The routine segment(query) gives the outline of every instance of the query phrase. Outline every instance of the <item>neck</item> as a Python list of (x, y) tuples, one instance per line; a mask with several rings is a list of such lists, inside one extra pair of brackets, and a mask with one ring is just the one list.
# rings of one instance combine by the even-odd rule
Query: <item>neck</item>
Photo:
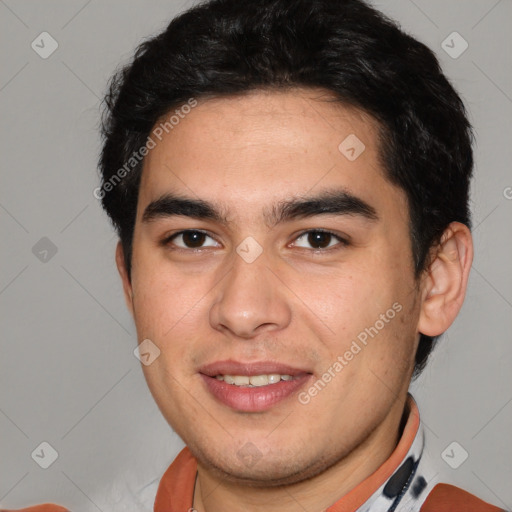
[(346, 456), (312, 478), (293, 484), (277, 487), (254, 487), (231, 482), (212, 472), (198, 461), (198, 470), (194, 496), (194, 509), (200, 512), (223, 512), (227, 510), (243, 510), (249, 512), (265, 510), (265, 512), (287, 512), (296, 511), (299, 503), (301, 509), (312, 511), (324, 510), (344, 496), (378, 469), (390, 456), (399, 442), (404, 424), (403, 419), (406, 396), (396, 400), (385, 419), (368, 436), (360, 445), (356, 447)]

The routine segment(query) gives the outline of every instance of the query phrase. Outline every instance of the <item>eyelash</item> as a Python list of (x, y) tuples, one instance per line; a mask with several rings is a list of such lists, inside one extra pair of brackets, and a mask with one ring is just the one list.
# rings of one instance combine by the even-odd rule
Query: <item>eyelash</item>
[[(338, 240), (339, 244), (335, 245), (336, 246), (320, 249), (310, 249), (302, 247), (298, 247), (315, 254), (324, 253), (339, 250), (350, 245), (349, 241), (333, 232), (323, 229), (316, 228), (318, 229), (310, 229), (302, 232), (294, 239), (296, 240), (302, 238), (302, 237), (311, 233), (321, 233), (329, 235)], [(186, 230), (183, 230), (173, 234), (163, 239), (160, 244), (165, 247), (169, 247), (175, 238), (181, 235), (189, 233), (201, 233), (214, 240), (214, 237), (210, 236), (206, 231), (195, 229), (190, 229)], [(198, 253), (196, 252), (201, 252), (206, 248), (186, 248), (173, 246), (171, 250)]]

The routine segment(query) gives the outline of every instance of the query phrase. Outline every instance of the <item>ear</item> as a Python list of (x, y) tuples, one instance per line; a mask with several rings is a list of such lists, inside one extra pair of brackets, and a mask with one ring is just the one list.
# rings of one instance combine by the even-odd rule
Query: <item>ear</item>
[(116, 265), (122, 281), (123, 288), (126, 304), (133, 318), (134, 311), (133, 310), (133, 292), (131, 283), (126, 266), (125, 261), (123, 249), (121, 242), (119, 241), (116, 248)]
[(471, 232), (467, 226), (458, 222), (453, 222), (445, 230), (437, 247), (433, 249), (432, 260), (423, 280), (422, 287), (422, 303), (418, 325), (418, 332), (430, 336), (437, 336), (445, 332), (455, 319), (461, 308), (465, 297), (469, 274), (473, 258), (473, 246)]

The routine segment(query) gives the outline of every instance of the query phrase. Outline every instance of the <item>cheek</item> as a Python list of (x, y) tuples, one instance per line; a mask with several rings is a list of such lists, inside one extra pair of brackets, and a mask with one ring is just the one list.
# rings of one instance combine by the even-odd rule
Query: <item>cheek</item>
[(158, 259), (145, 254), (141, 251), (136, 263), (133, 268), (132, 277), (132, 283), (134, 298), (135, 321), (139, 330), (148, 337), (152, 336), (160, 340), (164, 340), (171, 335), (173, 331), (189, 321), (188, 317), (194, 314), (195, 305), (204, 293), (200, 284), (201, 280), (187, 278), (181, 272), (172, 271), (170, 266)]
[[(315, 327), (317, 333), (322, 332), (327, 333), (320, 336), (325, 349), (324, 357), (333, 363), (338, 356), (347, 354), (346, 359), (350, 361), (343, 372), (346, 378), (355, 378), (364, 380), (377, 377), (370, 375), (369, 369), (389, 382), (396, 380), (408, 372), (415, 348), (415, 330), (417, 323), (418, 309), (415, 304), (415, 292), (413, 280), (409, 276), (409, 268), (404, 271), (396, 261), (396, 256), (390, 253), (385, 257), (381, 251), (365, 261), (361, 261), (331, 275), (328, 279), (310, 281), (308, 286), (302, 285), (301, 296), (305, 297), (304, 303), (312, 307), (318, 315)], [(328, 332), (323, 325), (329, 326)], [(363, 367), (367, 370), (361, 373)]]
[(328, 277), (319, 280), (311, 279), (306, 283), (302, 283), (299, 294), (303, 297), (305, 305), (310, 307), (330, 329), (330, 335), (337, 339), (353, 338), (364, 329), (373, 325), (399, 298), (399, 287), (395, 282), (396, 277), (382, 270), (373, 264), (364, 265), (360, 264), (342, 271), (333, 271)]
[(183, 273), (160, 261), (140, 258), (139, 261), (144, 263), (135, 266), (132, 279), (134, 294), (134, 316), (139, 341), (149, 339), (160, 349), (160, 356), (152, 365), (142, 368), (152, 389), (161, 389), (164, 397), (168, 389), (172, 389), (172, 395), (179, 396), (184, 388), (174, 381), (174, 376), (180, 381), (193, 375), (196, 364), (193, 360), (194, 353), (202, 352), (201, 340), (207, 339), (206, 332), (208, 328), (208, 292), (214, 285), (214, 280), (204, 276), (200, 279)]

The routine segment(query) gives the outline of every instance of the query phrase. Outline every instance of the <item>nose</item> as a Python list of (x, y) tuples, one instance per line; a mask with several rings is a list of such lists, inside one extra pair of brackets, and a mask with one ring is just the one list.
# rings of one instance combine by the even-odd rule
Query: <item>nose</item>
[(286, 298), (286, 288), (282, 281), (276, 277), (277, 271), (269, 268), (268, 262), (263, 253), (254, 261), (249, 263), (239, 256), (235, 255), (232, 267), (217, 288), (217, 294), (210, 309), (210, 325), (217, 330), (241, 338), (250, 339), (261, 333), (283, 329), (291, 322), (291, 309)]

